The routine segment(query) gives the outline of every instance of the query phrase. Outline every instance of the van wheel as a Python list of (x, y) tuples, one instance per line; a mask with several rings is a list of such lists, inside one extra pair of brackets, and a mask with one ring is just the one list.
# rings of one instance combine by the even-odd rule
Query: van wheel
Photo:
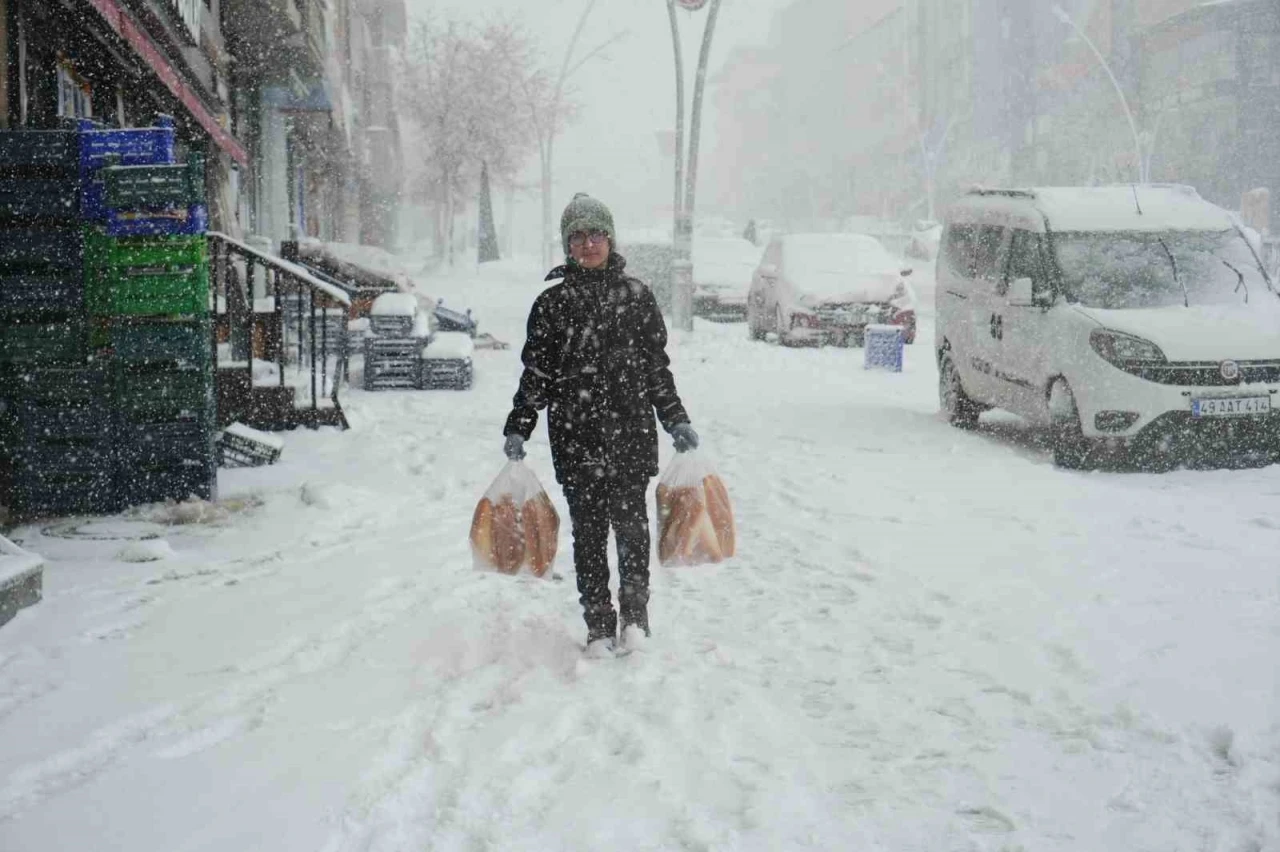
[(760, 341), (766, 339), (766, 332), (758, 326), (753, 314), (748, 313), (748, 325), (749, 339), (753, 341)]
[(788, 345), (785, 333), (787, 329), (785, 324), (783, 308), (779, 305), (776, 310), (775, 321), (775, 327), (779, 345), (786, 346)]
[(1057, 379), (1049, 391), (1049, 409), (1051, 420), (1051, 434), (1054, 462), (1057, 467), (1069, 470), (1088, 470), (1093, 468), (1093, 449), (1090, 442), (1083, 434), (1080, 418), (1072, 391), (1065, 379)]
[(957, 368), (951, 356), (948, 352), (942, 356), (939, 372), (939, 395), (941, 408), (946, 414), (949, 424), (958, 428), (971, 429), (976, 427), (982, 408), (965, 393)]

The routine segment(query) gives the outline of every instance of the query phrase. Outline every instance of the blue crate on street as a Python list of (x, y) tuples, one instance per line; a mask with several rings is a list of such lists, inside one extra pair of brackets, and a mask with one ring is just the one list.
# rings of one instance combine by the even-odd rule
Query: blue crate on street
[(207, 207), (201, 203), (189, 207), (164, 210), (125, 211), (110, 209), (106, 215), (106, 235), (113, 237), (160, 236), (194, 236), (206, 233), (208, 229), (208, 218)]
[(868, 325), (865, 330), (864, 344), (865, 360), (865, 369), (876, 369), (894, 372), (902, 372), (905, 344), (902, 327), (890, 325)]

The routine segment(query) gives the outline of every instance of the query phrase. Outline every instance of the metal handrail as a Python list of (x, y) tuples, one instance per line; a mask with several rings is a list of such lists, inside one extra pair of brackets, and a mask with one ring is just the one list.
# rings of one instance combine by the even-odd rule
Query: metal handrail
[[(341, 288), (321, 280), (295, 263), (261, 251), (221, 233), (212, 232), (208, 235), (216, 295), (224, 299), (230, 334), (233, 362), (244, 360), (252, 388), (257, 303), (269, 300), (276, 339), (261, 340), (261, 359), (277, 364), (280, 386), (285, 388), (287, 367), (309, 371), (310, 411), (319, 411), (321, 398), (328, 397), (339, 410), (339, 388), (348, 372), (346, 340), (351, 299)], [(337, 340), (331, 340), (330, 325), (338, 319)]]

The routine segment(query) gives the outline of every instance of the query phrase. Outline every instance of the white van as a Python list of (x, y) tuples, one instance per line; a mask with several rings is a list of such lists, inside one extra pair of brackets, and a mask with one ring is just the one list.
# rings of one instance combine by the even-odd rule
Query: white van
[(1280, 298), (1249, 238), (1229, 212), (1207, 202), (1188, 186), (1142, 186), (972, 191), (948, 211), (938, 263), (936, 346), (942, 407), (953, 425), (972, 428), (982, 411), (999, 407), (1052, 428), (1055, 462), (1062, 467), (1089, 467), (1109, 451), (1123, 451), (1140, 461), (1190, 460), (1237, 451), (1276, 453), (1280, 443)]

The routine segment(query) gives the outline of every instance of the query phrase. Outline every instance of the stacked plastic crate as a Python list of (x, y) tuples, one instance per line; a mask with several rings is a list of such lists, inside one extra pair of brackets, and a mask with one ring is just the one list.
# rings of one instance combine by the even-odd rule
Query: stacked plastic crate
[(110, 372), (89, 358), (84, 279), (85, 236), (81, 216), (85, 179), (80, 134), (70, 131), (0, 133), (0, 401), (4, 408), (3, 437), (9, 489), (7, 504), (19, 514), (59, 514), (113, 510), (120, 504), (115, 483), (114, 445), (110, 416)]
[(154, 128), (107, 130), (85, 123), (76, 131), (0, 132), (0, 410), (9, 507), (19, 515), (114, 512), (125, 505), (195, 495), (212, 498), (215, 492), (213, 375), (202, 163), (175, 164), (173, 123), (166, 121)]
[(419, 311), (416, 296), (404, 293), (384, 293), (375, 300), (370, 312), (370, 336), (365, 339), (364, 384), (365, 390), (402, 389), (415, 389), (419, 387), (421, 371), (421, 351), (431, 336), (428, 316)]
[(93, 176), (86, 186), (84, 216), (90, 222), (85, 245), (85, 303), (91, 319), (90, 344), (95, 356), (111, 364), (119, 484), (125, 504), (136, 504), (195, 496), (212, 500), (216, 495), (216, 412), (203, 159), (194, 155), (181, 165), (174, 161), (172, 127), (162, 127), (147, 131), (86, 131), (81, 135), (85, 161)]

